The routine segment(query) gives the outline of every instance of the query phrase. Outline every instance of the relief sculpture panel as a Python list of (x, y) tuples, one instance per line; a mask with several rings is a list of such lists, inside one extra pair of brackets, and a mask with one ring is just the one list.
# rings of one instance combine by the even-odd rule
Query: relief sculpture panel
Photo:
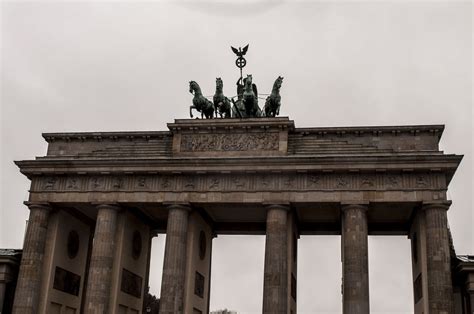
[(275, 151), (279, 150), (279, 134), (275, 132), (269, 132), (267, 133), (245, 133), (223, 134), (183, 134), (181, 138), (180, 151), (185, 152), (198, 152), (221, 151)]
[(435, 190), (444, 189), (443, 181), (437, 178), (443, 174), (427, 173), (415, 173), (395, 174), (391, 173), (375, 174), (348, 174), (316, 172), (312, 173), (273, 173), (232, 174), (228, 173), (216, 174), (186, 174), (141, 175), (137, 176), (129, 175), (120, 176), (116, 175), (73, 176), (59, 177), (40, 177), (34, 180), (32, 187), (33, 192), (43, 191), (48, 192), (84, 192), (107, 191), (152, 191), (175, 192), (179, 191), (198, 192), (204, 192), (277, 191), (343, 191), (347, 190), (364, 191), (409, 190)]

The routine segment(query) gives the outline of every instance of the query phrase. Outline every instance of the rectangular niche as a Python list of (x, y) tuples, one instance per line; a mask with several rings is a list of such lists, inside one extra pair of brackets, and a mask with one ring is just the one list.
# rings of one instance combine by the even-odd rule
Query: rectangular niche
[(204, 288), (205, 278), (203, 275), (196, 271), (195, 276), (195, 286), (194, 293), (201, 298), (205, 297), (204, 296)]
[(81, 279), (81, 276), (64, 269), (60, 267), (56, 267), (55, 272), (53, 287), (55, 289), (75, 296), (79, 295)]
[(122, 274), (121, 287), (121, 291), (137, 298), (141, 298), (141, 290), (143, 278), (139, 276), (124, 268), (123, 267)]

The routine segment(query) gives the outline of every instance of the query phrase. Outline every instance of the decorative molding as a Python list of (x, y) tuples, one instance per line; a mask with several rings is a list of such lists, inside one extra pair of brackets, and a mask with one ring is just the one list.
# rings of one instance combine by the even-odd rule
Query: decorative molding
[(81, 175), (42, 176), (33, 178), (31, 192), (57, 192), (64, 193), (87, 192), (222, 192), (289, 191), (297, 192), (314, 191), (369, 191), (446, 190), (442, 173), (422, 173), (410, 172), (393, 174), (388, 172), (374, 173), (338, 173), (310, 172), (308, 173), (246, 173), (197, 174), (135, 175), (131, 174), (121, 175), (95, 175), (91, 176)]

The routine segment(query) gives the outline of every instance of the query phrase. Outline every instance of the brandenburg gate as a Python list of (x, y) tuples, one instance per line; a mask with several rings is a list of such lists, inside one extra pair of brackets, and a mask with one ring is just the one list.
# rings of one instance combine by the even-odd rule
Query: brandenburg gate
[(27, 203), (30, 212), (13, 309), (13, 313), (140, 313), (149, 275), (151, 239), (159, 233), (166, 233), (166, 241), (159, 313), (209, 313), (212, 241), (219, 234), (261, 234), (266, 236), (264, 274), (263, 313), (297, 313), (297, 248), (300, 235), (341, 235), (343, 280), (343, 313), (369, 313), (368, 235), (406, 235), (412, 243), (412, 264), (415, 313), (454, 313), (447, 211), (451, 203), (446, 196), (448, 185), (463, 156), (442, 153), (437, 147), (445, 126), (438, 125), (362, 127), (297, 128), (292, 120), (284, 116), (240, 119), (180, 119), (168, 124), (168, 130), (156, 132), (107, 132), (42, 134), (49, 146), (45, 157), (16, 162), (22, 173), (32, 181)]

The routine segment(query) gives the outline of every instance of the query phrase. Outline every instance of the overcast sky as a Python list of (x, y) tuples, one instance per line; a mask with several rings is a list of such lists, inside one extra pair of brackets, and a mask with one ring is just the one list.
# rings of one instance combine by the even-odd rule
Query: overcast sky
[[(462, 163), (450, 185), (448, 197), (454, 201), (448, 214), (458, 254), (474, 254), (472, 193), (473, 189), (472, 59), (472, 7), (469, 1), (412, 2), (408, 1), (338, 2), (245, 1), (195, 2), (30, 2), (2, 2), (1, 159), (0, 247), (21, 248), (27, 209), (22, 203), (27, 198), (29, 181), (19, 173), (12, 160), (30, 159), (46, 154), (46, 143), (41, 136), (41, 132), (84, 131), (162, 130), (176, 118), (187, 118), (192, 96), (188, 91), (188, 82), (193, 79), (199, 83), (205, 95), (213, 95), (216, 77), (222, 77), (226, 95), (235, 95), (235, 82), (239, 76), (230, 47), (250, 44), (245, 72), (252, 74), (260, 93), (269, 93), (277, 75), (284, 76), (281, 114), (294, 120), (297, 127), (376, 125), (446, 124), (441, 146), (446, 153), (465, 154)], [(214, 240), (211, 299), (211, 310), (226, 307), (242, 313), (260, 313), (262, 304), (264, 237), (220, 236)], [(340, 237), (302, 236), (299, 242), (298, 283), (298, 313), (341, 313)], [(369, 237), (371, 313), (411, 313), (413, 306), (409, 241), (404, 237)], [(159, 295), (164, 235), (154, 240), (151, 277), (151, 291)]]

